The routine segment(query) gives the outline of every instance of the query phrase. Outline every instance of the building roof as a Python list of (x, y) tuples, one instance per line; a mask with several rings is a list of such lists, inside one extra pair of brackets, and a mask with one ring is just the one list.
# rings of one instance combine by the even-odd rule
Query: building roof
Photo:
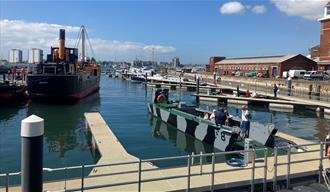
[(271, 56), (253, 57), (235, 58), (231, 58), (225, 59), (216, 63), (217, 64), (237, 64), (262, 63), (280, 63), (296, 56), (298, 55), (280, 55), (278, 56)]

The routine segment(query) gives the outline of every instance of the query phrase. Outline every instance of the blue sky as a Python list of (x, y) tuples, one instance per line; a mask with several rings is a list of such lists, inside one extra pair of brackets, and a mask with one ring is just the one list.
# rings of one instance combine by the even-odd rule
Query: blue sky
[[(248, 1), (236, 1), (243, 6), (243, 10), (226, 13), (221, 13), (220, 9), (225, 4), (232, 1), (69, 1), (52, 1), (0, 1), (0, 20), (19, 21), (31, 26), (38, 23), (53, 24), (78, 27), (82, 24), (86, 26), (93, 45), (99, 43), (103, 46), (96, 46), (95, 54), (100, 59), (115, 60), (150, 59), (152, 54), (150, 47), (155, 47), (155, 59), (168, 61), (174, 56), (180, 56), (182, 63), (208, 63), (209, 57), (213, 55), (231, 57), (255, 56), (298, 53), (307, 54), (310, 47), (319, 43), (319, 37), (320, 25), (316, 18), (324, 13), (320, 7), (324, 5), (324, 0), (315, 0), (315, 10), (307, 10), (312, 9), (308, 1), (304, 7), (300, 6), (294, 14), (288, 10), (283, 9), (284, 5), (272, 0)], [(10, 30), (6, 25), (1, 25), (0, 32), (0, 44), (0, 57), (7, 58), (9, 48), (18, 48), (27, 49), (25, 42), (15, 42), (15, 35), (19, 34), (20, 27), (16, 27)], [(263, 13), (256, 14), (252, 8), (257, 5), (264, 7)], [(40, 42), (30, 40), (29, 47), (41, 47)], [(38, 34), (42, 29), (34, 28), (29, 30), (35, 30), (35, 33), (31, 32), (31, 36)], [(67, 36), (73, 39), (77, 36), (74, 30)], [(288, 0), (290, 6), (294, 6), (297, 0)], [(47, 54), (50, 49), (42, 47)], [(48, 38), (46, 36), (39, 35), (40, 38)], [(310, 17), (309, 12), (316, 13)], [(21, 41), (25, 41), (23, 37), (20, 37)], [(57, 37), (57, 31), (53, 34)], [(18, 24), (13, 22), (12, 26)]]

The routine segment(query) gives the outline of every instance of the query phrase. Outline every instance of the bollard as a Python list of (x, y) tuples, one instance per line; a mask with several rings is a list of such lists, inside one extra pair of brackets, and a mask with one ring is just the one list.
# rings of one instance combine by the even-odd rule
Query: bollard
[(216, 77), (216, 73), (214, 71), (213, 75), (213, 79), (215, 87), (217, 84)]
[[(196, 95), (199, 95), (199, 87), (200, 81), (199, 76), (197, 76), (196, 89)], [(196, 96), (196, 103), (199, 103), (199, 98), (200, 100), (199, 96)]]
[(317, 100), (320, 100), (321, 90), (321, 86), (319, 85), (318, 84), (316, 92)]
[(310, 83), (308, 91), (309, 99), (311, 99), (311, 98), (313, 87), (312, 83), (311, 85)]
[(21, 121), (21, 172), (22, 192), (42, 192), (43, 188), (42, 184), (43, 178), (42, 174), (43, 166), (43, 144), (44, 124), (44, 120), (36, 115), (31, 115)]

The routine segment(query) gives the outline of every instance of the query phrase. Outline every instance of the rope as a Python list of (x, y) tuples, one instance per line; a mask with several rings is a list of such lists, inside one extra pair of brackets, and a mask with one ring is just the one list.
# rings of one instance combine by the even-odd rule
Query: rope
[(92, 54), (95, 60), (96, 57), (93, 49), (93, 48), (91, 44), (90, 39), (88, 35), (86, 28), (85, 30), (87, 39), (91, 50)]
[(226, 163), (231, 166), (234, 167), (240, 167), (244, 166), (244, 160), (237, 158), (232, 158), (228, 160), (227, 159)]
[(80, 33), (78, 33), (78, 35), (74, 48), (78, 48), (79, 42), (80, 44), (81, 36), (81, 30), (83, 29), (80, 29)]

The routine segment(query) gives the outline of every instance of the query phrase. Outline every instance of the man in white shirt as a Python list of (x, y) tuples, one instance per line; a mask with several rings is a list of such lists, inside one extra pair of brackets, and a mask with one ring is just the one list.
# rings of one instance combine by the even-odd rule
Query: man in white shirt
[(243, 105), (242, 108), (241, 125), (241, 131), (242, 137), (248, 138), (249, 137), (250, 123), (250, 116), (247, 105)]

